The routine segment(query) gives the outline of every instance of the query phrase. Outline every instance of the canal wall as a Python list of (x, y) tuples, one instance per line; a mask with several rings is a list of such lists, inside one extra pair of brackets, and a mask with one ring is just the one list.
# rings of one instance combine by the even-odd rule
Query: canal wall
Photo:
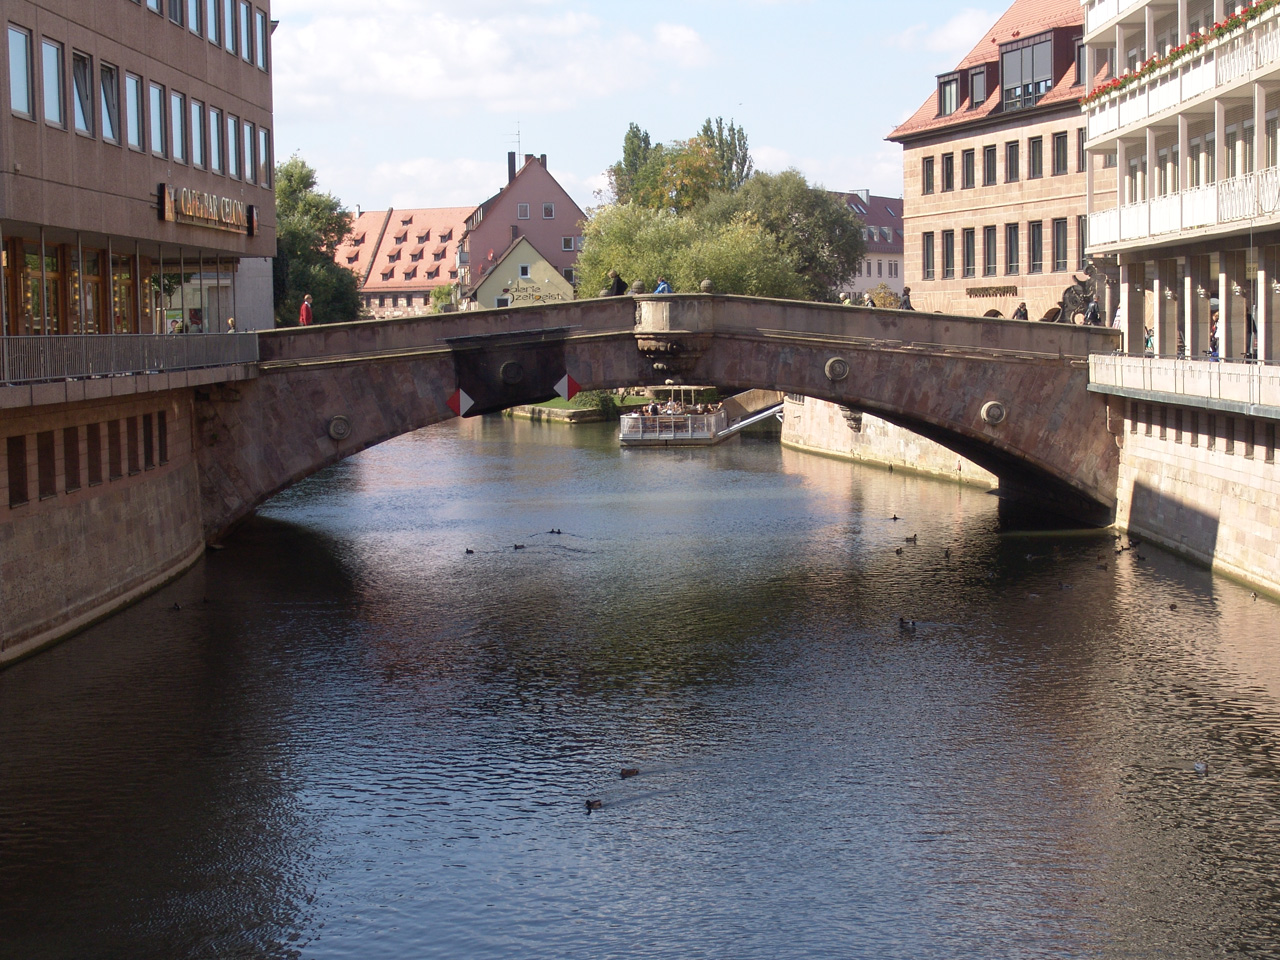
[(9, 664), (122, 608), (186, 570), (204, 551), (199, 475), (194, 454), (194, 393), (191, 389), (110, 395), (130, 378), (113, 378), (90, 382), (87, 396), (65, 404), (0, 408), (0, 433), (5, 439), (5, 459), (0, 470), (0, 645), (0, 667)]
[(1276, 596), (1280, 596), (1280, 466), (1276, 462), (1276, 424), (1275, 420), (1208, 412), (1202, 409), (1113, 398), (1111, 402), (1120, 456), (1116, 525), (1132, 536), (1155, 543)]
[(829, 402), (789, 394), (785, 401), (781, 443), (787, 447), (817, 454), (909, 471), (929, 476), (991, 489), (999, 484), (994, 475), (942, 446), (874, 416), (857, 412)]

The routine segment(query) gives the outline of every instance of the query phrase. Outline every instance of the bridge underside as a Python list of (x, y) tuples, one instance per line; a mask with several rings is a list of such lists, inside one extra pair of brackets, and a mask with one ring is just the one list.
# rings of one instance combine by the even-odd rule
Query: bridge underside
[(762, 388), (800, 394), (864, 410), (935, 441), (1000, 476), (1004, 489), (1032, 497), (1046, 508), (1089, 524), (1107, 524), (1114, 513), (1118, 451), (1109, 429), (1106, 399), (1087, 392), (1086, 354), (1114, 350), (1112, 331), (728, 297), (698, 296), (579, 301), (559, 307), (489, 311), (479, 314), (273, 332), (263, 337), (260, 377), (198, 396), (197, 417), (206, 537), (214, 540), (270, 496), (322, 468), (384, 440), (455, 416), (458, 409), (473, 414), (548, 399), (566, 374), (585, 390), (675, 383), (713, 384), (726, 389)]

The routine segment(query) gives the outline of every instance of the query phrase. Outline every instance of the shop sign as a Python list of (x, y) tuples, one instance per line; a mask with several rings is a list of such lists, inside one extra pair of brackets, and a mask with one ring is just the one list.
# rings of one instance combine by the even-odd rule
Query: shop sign
[(256, 206), (238, 200), (203, 191), (166, 184), (159, 184), (158, 191), (160, 218), (165, 221), (194, 225), (252, 236), (257, 234), (257, 221)]
[(1018, 296), (1018, 286), (987, 286), (985, 287), (970, 287), (966, 288), (966, 295), (970, 298), (990, 298), (1013, 297)]

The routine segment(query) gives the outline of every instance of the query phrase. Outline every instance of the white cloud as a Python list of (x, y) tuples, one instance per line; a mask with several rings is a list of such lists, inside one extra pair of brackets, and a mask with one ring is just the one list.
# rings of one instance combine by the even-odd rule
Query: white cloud
[(986, 33), (1000, 16), (999, 11), (993, 12), (976, 8), (964, 8), (942, 24), (916, 24), (887, 39), (889, 45), (911, 51), (926, 51), (931, 53), (944, 54), (957, 60), (966, 55)]
[(766, 145), (752, 148), (753, 161), (757, 170), (774, 173), (790, 168), (798, 169), (811, 184), (837, 191), (846, 191), (865, 188), (878, 195), (894, 197), (902, 197), (902, 149), (897, 144), (882, 143), (862, 149), (858, 154), (843, 158), (800, 156), (783, 149)]

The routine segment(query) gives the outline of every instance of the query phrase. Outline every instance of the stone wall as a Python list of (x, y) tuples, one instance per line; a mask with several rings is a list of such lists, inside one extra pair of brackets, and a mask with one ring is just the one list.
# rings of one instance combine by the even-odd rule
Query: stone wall
[(1116, 414), (1124, 408), (1124, 428), (1119, 473), (1117, 525), (1132, 535), (1155, 542), (1273, 594), (1280, 595), (1280, 466), (1276, 464), (1275, 437), (1277, 424), (1270, 420), (1114, 399)]
[[(58, 406), (38, 406), (0, 411), (0, 434), (5, 445), (0, 462), (0, 653), (0, 665), (16, 660), (121, 608), (187, 568), (201, 554), (204, 544), (200, 519), (200, 483), (192, 451), (192, 392), (186, 389)], [(22, 464), (9, 462), (9, 438), (24, 438), (26, 502), (11, 503), (11, 483), (21, 485)], [(89, 429), (97, 429), (101, 446), (90, 446)], [(94, 452), (99, 466), (91, 471), (89, 462)]]
[(869, 414), (860, 414), (829, 402), (790, 395), (785, 402), (781, 441), (787, 447), (844, 459), (866, 462), (993, 489), (999, 483), (994, 475), (940, 445)]

